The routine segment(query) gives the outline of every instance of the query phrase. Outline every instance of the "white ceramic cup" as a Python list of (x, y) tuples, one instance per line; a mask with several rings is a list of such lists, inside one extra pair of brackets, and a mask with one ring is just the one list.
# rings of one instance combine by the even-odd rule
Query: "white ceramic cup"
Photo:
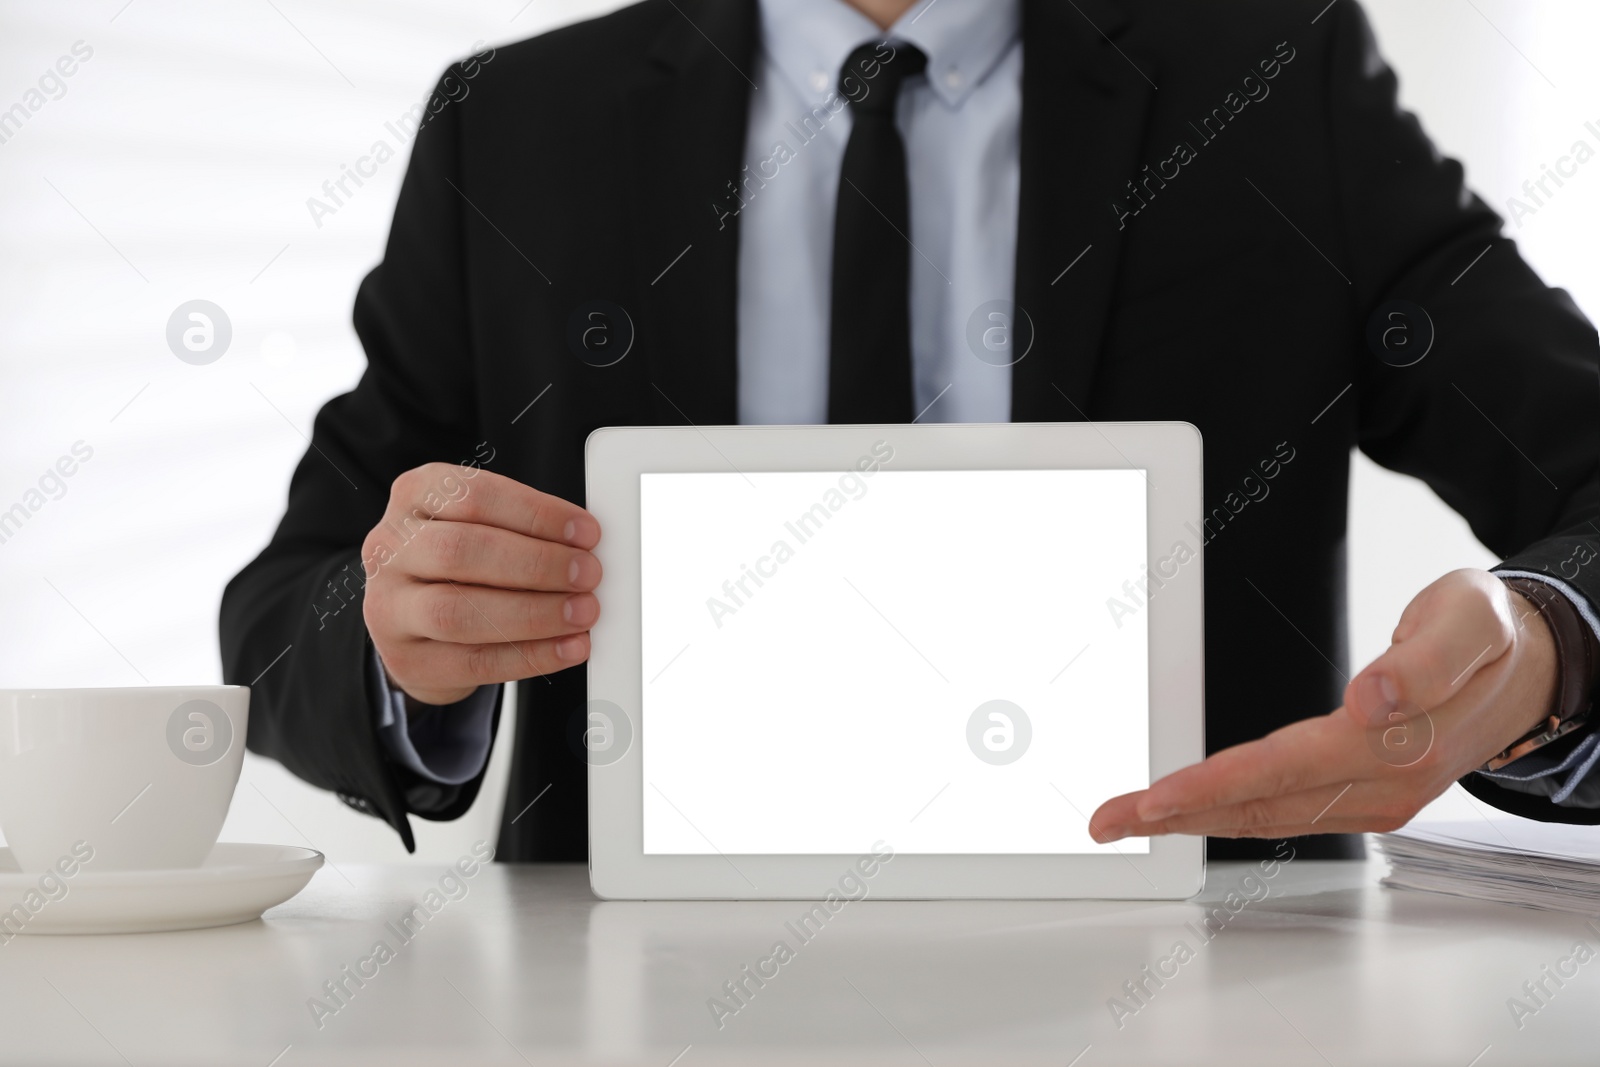
[(92, 848), (94, 870), (176, 869), (200, 866), (217, 840), (241, 770), (248, 719), (249, 688), (241, 686), (158, 687), (0, 690), (0, 829), (23, 873), (49, 869), (82, 842)]

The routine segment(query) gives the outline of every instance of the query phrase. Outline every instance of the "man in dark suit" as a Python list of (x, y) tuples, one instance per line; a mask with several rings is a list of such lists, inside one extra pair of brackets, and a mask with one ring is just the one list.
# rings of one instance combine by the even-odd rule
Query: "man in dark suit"
[[(1300, 856), (1358, 855), (1357, 832), (1398, 826), (1455, 780), (1499, 807), (1545, 819), (1600, 822), (1599, 739), (1587, 722), (1596, 666), (1600, 460), (1596, 333), (1565, 293), (1544, 286), (1407, 113), (1355, 0), (935, 0), (651, 0), (451, 67), (415, 144), (384, 262), (361, 285), (354, 318), (370, 364), (358, 387), (323, 408), (273, 541), (227, 588), (220, 618), (225, 677), (256, 682), (248, 745), (395, 827), (410, 848), (409, 814), (450, 820), (475, 800), (504, 681), (519, 681), (519, 716), (500, 857), (582, 861), (586, 856), (585, 768), (566, 736), (586, 704), (582, 665), (599, 603), (598, 524), (582, 509), (584, 437), (600, 425), (789, 421), (1188, 420), (1205, 434), (1208, 760), (1097, 811), (1094, 834), (1212, 833), (1212, 856), (1250, 855), (1250, 838), (1304, 835)], [(1347, 481), (1351, 447), (1430, 484), (1505, 563), (1446, 575), (1412, 601), (1385, 655), (1348, 680), (1344, 626)], [(968, 315), (1003, 325), (1014, 361), (961, 350)]]

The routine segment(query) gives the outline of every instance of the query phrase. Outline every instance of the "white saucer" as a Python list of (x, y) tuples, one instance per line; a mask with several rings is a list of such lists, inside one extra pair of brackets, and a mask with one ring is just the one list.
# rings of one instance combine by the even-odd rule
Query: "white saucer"
[[(323, 854), (311, 849), (280, 845), (219, 842), (201, 866), (190, 869), (94, 871), (92, 861), (79, 868), (73, 876), (39, 885), (44, 872), (22, 873), (8, 848), (0, 848), (0, 941), (18, 932), (30, 934), (103, 934), (186, 930), (227, 925), (257, 920), (265, 910), (287, 901), (301, 890), (324, 862)], [(19, 914), (28, 914), (27, 922), (19, 922)], [(65, 886), (65, 896), (55, 882)]]

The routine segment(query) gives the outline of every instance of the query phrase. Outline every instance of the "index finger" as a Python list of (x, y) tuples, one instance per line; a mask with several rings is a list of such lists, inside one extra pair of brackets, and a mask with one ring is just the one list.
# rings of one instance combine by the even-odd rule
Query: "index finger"
[(599, 543), (601, 533), (598, 521), (581, 506), (492, 471), (434, 462), (406, 472), (397, 478), (391, 495), (407, 513), (432, 518), (480, 524), (587, 550)]
[(1134, 804), (1139, 819), (1147, 822), (1300, 791), (1336, 780), (1348, 780), (1353, 776), (1339, 757), (1347, 749), (1334, 734), (1337, 728), (1329, 715), (1292, 724), (1257, 740), (1230, 747), (1201, 762), (1178, 770), (1153, 783)]

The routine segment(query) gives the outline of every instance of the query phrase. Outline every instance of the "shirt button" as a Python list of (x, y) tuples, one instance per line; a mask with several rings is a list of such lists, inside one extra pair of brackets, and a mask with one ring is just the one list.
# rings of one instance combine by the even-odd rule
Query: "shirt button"
[(944, 82), (951, 89), (959, 89), (963, 83), (963, 79), (959, 71), (953, 69), (945, 75)]
[(810, 82), (813, 89), (819, 92), (826, 90), (829, 84), (829, 79), (828, 75), (825, 71), (820, 70), (812, 72)]

